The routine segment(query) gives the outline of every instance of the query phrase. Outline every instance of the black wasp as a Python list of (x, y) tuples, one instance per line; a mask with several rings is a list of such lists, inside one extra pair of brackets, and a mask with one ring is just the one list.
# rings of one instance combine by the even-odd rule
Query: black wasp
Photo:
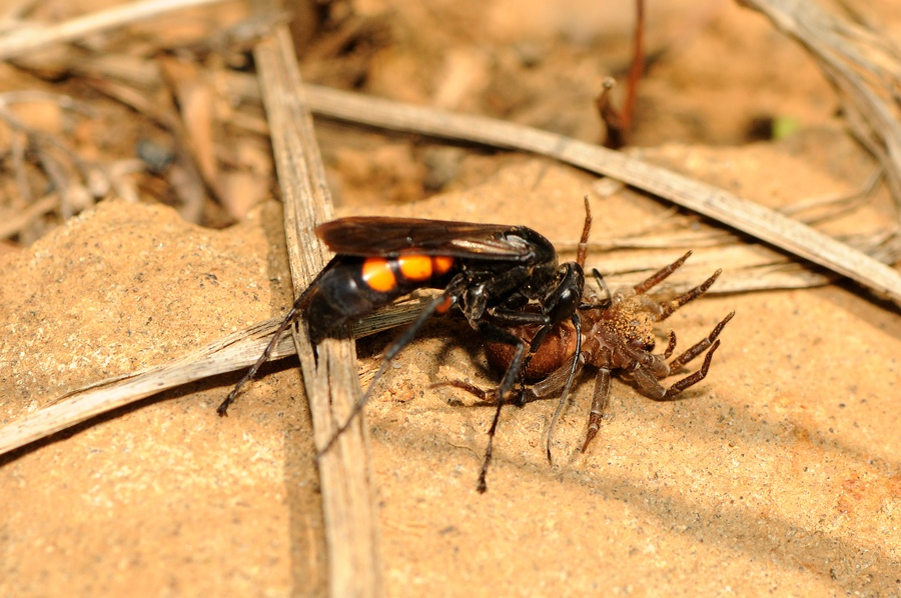
[[(297, 299), (263, 354), (217, 409), (224, 416), (242, 386), (254, 376), (284, 332), (299, 313), (303, 313), (314, 346), (338, 326), (359, 319), (419, 288), (443, 289), (427, 305), (406, 331), (389, 347), (368, 390), (359, 398), (347, 420), (319, 453), (326, 452), (360, 412), (390, 361), (412, 340), (429, 316), (457, 305), (472, 327), (489, 341), (513, 346), (514, 353), (496, 395), (501, 400), (514, 384), (524, 361), (537, 350), (547, 333), (558, 323), (569, 320), (580, 330), (578, 310), (585, 282), (582, 267), (577, 262), (558, 263), (554, 246), (540, 234), (528, 227), (419, 219), (379, 217), (350, 217), (323, 223), (314, 231), (336, 255)], [(479, 492), (486, 491), (485, 479), (501, 405), (499, 400), (479, 481)], [(508, 329), (513, 325), (536, 324), (539, 333), (528, 344)]]

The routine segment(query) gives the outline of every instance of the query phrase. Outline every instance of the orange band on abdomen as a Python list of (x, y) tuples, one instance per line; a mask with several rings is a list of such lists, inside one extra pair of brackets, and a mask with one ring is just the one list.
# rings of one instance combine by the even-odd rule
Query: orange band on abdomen
[(362, 279), (371, 289), (380, 292), (389, 292), (395, 289), (397, 285), (397, 280), (388, 262), (385, 258), (377, 257), (372, 257), (365, 260), (362, 267)]
[(412, 255), (402, 255), (398, 257), (399, 270), (404, 277), (409, 280), (418, 281), (427, 280), (432, 276), (433, 270), (432, 258), (428, 256), (419, 254)]
[(444, 274), (452, 268), (454, 264), (454, 258), (447, 256), (434, 256), (432, 260), (433, 267), (435, 274), (440, 275)]

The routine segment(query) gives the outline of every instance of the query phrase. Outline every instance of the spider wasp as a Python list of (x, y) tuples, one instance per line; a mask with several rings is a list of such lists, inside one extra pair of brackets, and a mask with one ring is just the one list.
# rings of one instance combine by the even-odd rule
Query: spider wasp
[[(610, 293), (597, 270), (592, 271), (608, 297), (604, 302), (594, 289), (585, 289), (586, 301), (583, 305), (581, 328), (562, 322), (545, 335), (543, 344), (531, 355), (531, 360), (521, 370), (522, 380), (534, 382), (529, 388), (524, 386), (512, 402), (520, 406), (532, 401), (550, 399), (563, 390), (548, 429), (546, 453), (550, 463), (553, 430), (565, 404), (575, 373), (587, 365), (597, 370), (594, 392), (589, 413), (587, 434), (581, 449), (584, 453), (597, 433), (609, 400), (612, 376), (616, 373), (630, 381), (642, 395), (656, 401), (679, 400), (683, 391), (700, 382), (707, 376), (713, 356), (720, 345), (719, 335), (735, 313), (730, 313), (704, 338), (670, 361), (676, 347), (676, 334), (670, 330), (668, 346), (661, 355), (653, 353), (655, 342), (653, 325), (665, 320), (681, 307), (705, 293), (722, 273), (719, 269), (698, 286), (667, 300), (659, 300), (646, 294), (684, 264), (691, 251), (664, 267), (639, 284)], [(706, 351), (701, 369), (664, 388), (659, 381), (672, 375)], [(491, 365), (502, 367), (510, 361), (510, 351), (504, 346), (490, 342), (485, 347)], [(466, 381), (453, 380), (435, 384), (459, 387), (490, 403), (498, 399), (488, 392)], [(524, 324), (509, 329), (526, 343), (539, 331), (533, 325)], [(583, 267), (585, 238), (584, 234), (577, 263)]]
[[(349, 217), (320, 224), (314, 231), (336, 255), (293, 303), (264, 352), (217, 409), (223, 417), (243, 385), (250, 380), (269, 357), (278, 340), (299, 314), (303, 314), (314, 347), (337, 327), (359, 319), (413, 291), (426, 288), (443, 290), (430, 300), (410, 326), (387, 348), (379, 370), (348, 416), (319, 454), (327, 452), (360, 412), (392, 359), (414, 338), (429, 317), (457, 306), (472, 327), (487, 341), (512, 348), (505, 374), (495, 392), (499, 397), (477, 490), (486, 491), (485, 474), (504, 396), (512, 388), (524, 363), (540, 346), (549, 330), (567, 320), (577, 331), (581, 327), (577, 312), (583, 296), (584, 278), (581, 262), (559, 263), (554, 247), (545, 237), (528, 227), (405, 218), (375, 217)], [(525, 325), (534, 327), (535, 334), (526, 342), (510, 328)], [(577, 356), (573, 355), (571, 369), (575, 372)]]

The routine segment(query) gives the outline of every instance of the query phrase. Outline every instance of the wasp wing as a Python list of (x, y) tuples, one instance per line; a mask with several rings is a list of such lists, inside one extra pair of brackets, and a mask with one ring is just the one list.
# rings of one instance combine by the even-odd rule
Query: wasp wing
[(533, 248), (515, 233), (523, 228), (517, 226), (406, 218), (380, 217), (348, 217), (327, 222), (318, 226), (315, 232), (332, 251), (339, 254), (392, 257), (411, 250), (428, 255), (438, 255), (462, 258), (476, 258), (490, 260), (526, 260), (533, 256)]

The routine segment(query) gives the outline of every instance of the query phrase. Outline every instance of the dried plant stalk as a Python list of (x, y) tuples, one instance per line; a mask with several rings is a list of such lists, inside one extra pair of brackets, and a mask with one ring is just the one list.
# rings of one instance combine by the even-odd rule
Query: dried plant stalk
[[(280, 26), (272, 37), (259, 44), (254, 52), (262, 89), (285, 209), (285, 226), (292, 277), (296, 294), (300, 293), (327, 263), (327, 251), (313, 233), (314, 226), (332, 218), (332, 207), (324, 170), (312, 126), (312, 117), (303, 100), (304, 94), (290, 34), (285, 26)], [(375, 596), (381, 594), (381, 563), (372, 488), (370, 482), (373, 478), (368, 453), (368, 431), (362, 416), (318, 461), (329, 552), (329, 592), (335, 596)], [(316, 447), (323, 447), (347, 417), (360, 392), (353, 339), (348, 330), (317, 345), (317, 359), (302, 325), (295, 330), (294, 341), (300, 359), (313, 422)]]
[[(51, 402), (49, 406), (21, 417), (0, 429), (0, 455), (74, 426), (95, 416), (176, 387), (253, 364), (269, 341), (281, 318), (274, 318), (222, 338), (169, 363), (97, 382), (76, 390)], [(273, 351), (274, 359), (296, 352), (286, 337)]]
[(714, 186), (700, 182), (614, 151), (567, 137), (515, 124), (477, 116), (463, 115), (363, 96), (321, 87), (307, 86), (308, 99), (314, 111), (333, 118), (380, 127), (527, 151), (557, 159), (599, 174), (617, 179), (718, 221), (858, 282), (880, 296), (885, 296), (901, 306), (901, 275), (886, 265), (822, 233), (766, 207)]
[(774, 0), (741, 0), (744, 4), (766, 15), (776, 27), (799, 41), (817, 62), (844, 101), (847, 120), (855, 135), (883, 166), (889, 186), (897, 204), (901, 206), (901, 125), (898, 121), (898, 101), (897, 90), (901, 84), (901, 53), (879, 34), (861, 23), (847, 20), (826, 12), (815, 1), (793, 2)]
[[(99, 415), (167, 390), (214, 376), (246, 368), (256, 362), (282, 320), (282, 316), (277, 316), (217, 340), (174, 361), (88, 384), (50, 401), (47, 406), (21, 417), (0, 429), (0, 455), (42, 439)], [(425, 299), (413, 299), (390, 306), (354, 324), (354, 337), (359, 338), (410, 323), (422, 309)], [(293, 339), (285, 336), (276, 346), (271, 355), (272, 360), (297, 354)]]
[(0, 60), (12, 59), (58, 43), (64, 43), (82, 39), (93, 34), (182, 9), (220, 3), (225, 0), (147, 0), (142, 2), (136, 2), (92, 13), (49, 26), (25, 26), (0, 37)]

